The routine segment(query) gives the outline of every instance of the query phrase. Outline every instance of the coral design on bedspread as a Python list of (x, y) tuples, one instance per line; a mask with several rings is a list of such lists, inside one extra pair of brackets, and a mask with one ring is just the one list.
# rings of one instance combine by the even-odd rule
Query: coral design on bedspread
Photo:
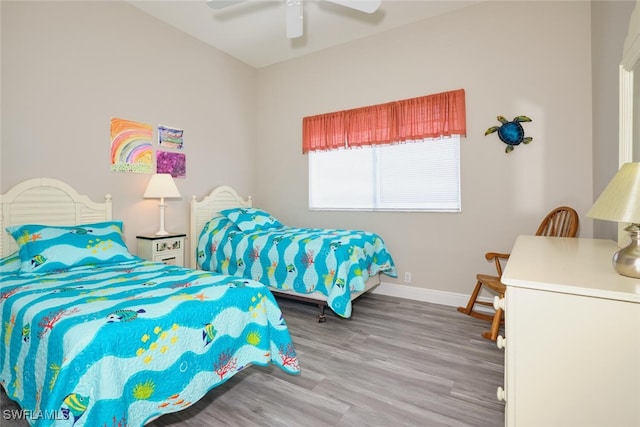
[(304, 294), (319, 292), (327, 296), (327, 303), (334, 312), (343, 317), (351, 317), (351, 293), (364, 290), (369, 277), (380, 272), (392, 277), (397, 275), (393, 260), (381, 238), (375, 233), (351, 230), (280, 227), (243, 232), (232, 222), (218, 215), (205, 225), (199, 239), (196, 254), (199, 266), (205, 270), (246, 277), (278, 289), (289, 290)]
[(140, 426), (154, 417), (190, 406), (212, 389), (248, 366), (275, 364), (291, 375), (299, 373), (298, 359), (283, 316), (271, 292), (263, 285), (254, 281), (134, 259), (124, 263), (74, 268), (53, 274), (20, 276), (9, 269), (0, 269), (0, 301), (2, 340), (0, 347), (0, 382), (10, 398), (16, 400), (33, 418), (28, 420), (32, 426), (86, 426), (95, 427), (117, 425)]

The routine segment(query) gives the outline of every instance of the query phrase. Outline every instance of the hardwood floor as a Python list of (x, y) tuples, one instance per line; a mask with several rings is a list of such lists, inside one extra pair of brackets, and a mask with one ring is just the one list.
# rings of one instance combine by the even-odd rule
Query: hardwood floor
[[(274, 367), (250, 367), (209, 393), (200, 401), (182, 412), (166, 415), (148, 424), (154, 427), (183, 426), (275, 426), (290, 427), (341, 426), (502, 426), (504, 422), (504, 405), (496, 400), (496, 388), (503, 383), (504, 352), (480, 335), (490, 327), (488, 323), (459, 313), (451, 307), (371, 294), (363, 296), (355, 303), (352, 319), (341, 319), (327, 309), (327, 323), (317, 323), (317, 306), (294, 301), (279, 299), (299, 356), (302, 373), (298, 376), (291, 376)], [(29, 426), (25, 420), (5, 420), (1, 413), (3, 427)], [(0, 398), (1, 409), (18, 409), (1, 391)]]

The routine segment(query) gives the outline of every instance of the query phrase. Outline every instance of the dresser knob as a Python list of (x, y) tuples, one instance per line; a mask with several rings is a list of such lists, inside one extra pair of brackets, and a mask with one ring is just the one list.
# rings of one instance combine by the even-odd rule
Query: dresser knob
[(506, 346), (506, 338), (501, 335), (500, 335), (497, 337), (496, 344), (499, 349), (504, 349)]
[(501, 309), (504, 310), (505, 308), (504, 298), (501, 298), (497, 296), (494, 297), (493, 306), (495, 310)]
[(496, 393), (498, 401), (505, 401), (506, 399), (506, 394), (504, 389), (502, 388), (504, 387), (498, 387), (497, 389), (497, 393)]

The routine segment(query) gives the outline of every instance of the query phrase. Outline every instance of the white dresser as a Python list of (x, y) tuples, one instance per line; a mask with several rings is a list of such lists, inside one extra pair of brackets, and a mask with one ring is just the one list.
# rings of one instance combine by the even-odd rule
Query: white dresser
[(505, 340), (497, 340), (505, 349), (505, 385), (497, 392), (506, 400), (505, 421), (506, 426), (562, 427), (579, 426), (615, 427), (640, 426), (640, 279), (628, 278), (615, 273), (610, 259), (617, 249), (615, 241), (593, 239), (519, 236), (513, 249), (502, 278), (507, 287), (504, 304), (505, 312)]

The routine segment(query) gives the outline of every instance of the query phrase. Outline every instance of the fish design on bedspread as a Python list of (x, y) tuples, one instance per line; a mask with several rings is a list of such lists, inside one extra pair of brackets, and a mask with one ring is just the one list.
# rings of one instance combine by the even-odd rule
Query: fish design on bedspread
[(120, 322), (129, 322), (134, 320), (139, 316), (137, 315), (143, 313), (147, 312), (143, 309), (133, 310), (125, 309), (127, 310), (117, 310), (107, 316), (107, 323)]
[(72, 417), (73, 421), (74, 426), (78, 420), (85, 412), (87, 408), (89, 401), (89, 397), (80, 395), (76, 393), (70, 393), (63, 401), (63, 406), (61, 410), (62, 414), (65, 419)]
[(289, 374), (298, 374), (300, 370), (298, 358), (282, 313), (273, 296), (265, 286), (252, 280), (155, 263), (136, 258), (132, 261), (89, 267), (72, 268), (56, 273), (23, 275), (1, 272), (2, 294), (0, 309), (3, 334), (0, 350), (0, 383), (10, 398), (18, 402), (33, 427), (93, 427), (117, 425), (142, 426), (152, 418), (186, 408), (199, 400), (210, 390), (249, 366), (274, 364)]
[(214, 339), (217, 332), (214, 327), (212, 323), (207, 323), (204, 328), (203, 331), (202, 336), (205, 344), (204, 345), (206, 346), (210, 344)]
[(337, 314), (343, 317), (350, 317), (352, 308), (351, 294), (365, 289), (366, 280), (379, 272), (397, 278), (394, 262), (381, 237), (372, 232), (349, 230), (301, 228), (282, 226), (243, 232), (220, 216), (216, 216), (205, 225), (200, 235), (195, 253), (199, 267), (205, 270), (250, 278), (271, 287), (284, 290), (293, 290), (299, 293), (319, 292), (327, 296), (327, 304)]

